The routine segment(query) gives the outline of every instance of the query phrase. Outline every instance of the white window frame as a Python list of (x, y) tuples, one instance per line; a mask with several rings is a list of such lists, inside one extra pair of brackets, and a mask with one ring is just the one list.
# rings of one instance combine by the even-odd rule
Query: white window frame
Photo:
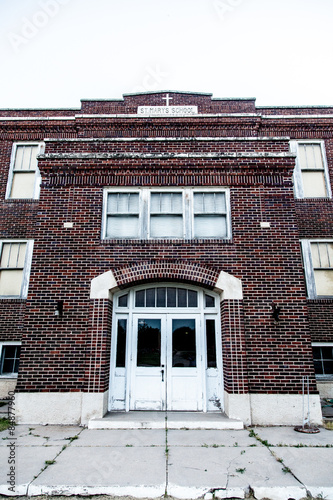
[[(312, 342), (312, 347), (333, 347), (333, 342)], [(317, 380), (332, 380), (333, 378), (333, 374), (318, 374), (316, 373), (315, 375)], [(314, 361), (314, 358), (313, 359)]]
[(308, 198), (312, 199), (313, 197), (305, 197), (303, 188), (302, 173), (301, 167), (299, 159), (300, 158), (299, 149), (299, 144), (311, 144), (320, 145), (321, 149), (322, 156), (323, 162), (325, 183), (327, 192), (326, 196), (314, 197), (315, 199), (332, 198), (332, 192), (330, 183), (329, 172), (326, 155), (325, 144), (325, 140), (306, 140), (290, 141), (290, 146), (291, 152), (296, 153), (296, 162), (293, 177), (295, 198), (300, 199)]
[[(109, 193), (139, 193), (139, 239), (144, 240), (151, 240), (151, 241), (164, 239), (171, 240), (177, 240), (181, 241), (187, 239), (191, 240), (196, 239), (208, 239), (230, 240), (232, 236), (231, 223), (230, 196), (230, 189), (217, 187), (175, 188), (157, 187), (151, 188), (147, 187), (137, 188), (105, 188), (103, 195), (103, 210), (101, 238), (105, 240), (111, 239), (122, 240), (132, 240), (136, 238), (125, 238), (121, 237), (117, 238), (108, 238), (106, 234), (107, 226), (107, 205)], [(164, 193), (182, 193), (183, 197), (183, 233), (182, 237), (161, 237), (155, 238), (150, 235), (150, 193)], [(224, 193), (226, 202), (226, 221), (227, 235), (221, 238), (211, 237), (194, 237), (194, 217), (193, 194), (202, 192), (212, 193), (217, 192)]]
[[(3, 349), (3, 347), (8, 346), (16, 346), (21, 347), (22, 343), (19, 341), (2, 341), (4, 342), (0, 342), (0, 362), (1, 364)], [(0, 379), (3, 378), (7, 379), (10, 378), (17, 378), (18, 374), (19, 373), (4, 374), (0, 373)], [(1, 365), (0, 367), (1, 369)]]
[[(35, 199), (39, 199), (40, 192), (41, 176), (37, 165), (35, 175), (33, 197), (17, 198), (11, 198), (12, 185), (15, 172), (15, 160), (18, 147), (27, 146), (38, 146), (37, 156), (44, 152), (44, 143), (38, 142), (15, 142), (13, 145), (12, 151), (9, 171), (6, 192), (5, 199), (20, 199), (24, 200)], [(26, 171), (22, 171), (23, 174)]]
[(301, 240), (301, 244), (303, 259), (304, 270), (307, 288), (307, 294), (309, 299), (326, 298), (333, 297), (330, 295), (318, 295), (316, 289), (314, 269), (311, 250), (311, 243), (333, 243), (332, 239), (312, 239), (310, 240)]
[(4, 244), (17, 243), (26, 244), (26, 250), (23, 271), (21, 287), (21, 291), (19, 295), (0, 295), (0, 299), (16, 299), (18, 298), (23, 299), (27, 298), (32, 259), (33, 248), (34, 240), (0, 240), (0, 260), (2, 253), (2, 248)]

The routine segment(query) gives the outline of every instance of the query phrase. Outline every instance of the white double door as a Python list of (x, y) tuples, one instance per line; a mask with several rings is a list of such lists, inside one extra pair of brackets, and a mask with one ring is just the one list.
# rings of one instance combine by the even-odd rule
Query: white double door
[(204, 371), (202, 354), (204, 347), (200, 333), (200, 314), (177, 315), (169, 314), (144, 314), (133, 314), (133, 328), (129, 404), (129, 410), (165, 410), (202, 411), (204, 398), (203, 390), (204, 382), (203, 377)]

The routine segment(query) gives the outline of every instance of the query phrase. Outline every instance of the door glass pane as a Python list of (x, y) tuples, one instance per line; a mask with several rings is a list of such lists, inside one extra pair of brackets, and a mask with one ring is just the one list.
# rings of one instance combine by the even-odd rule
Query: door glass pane
[(217, 367), (216, 358), (216, 347), (215, 324), (215, 320), (211, 319), (207, 319), (206, 322), (206, 332), (207, 354), (207, 367), (210, 368), (215, 368)]
[(138, 330), (137, 353), (137, 367), (147, 367), (160, 366), (161, 362), (160, 360), (161, 356), (161, 319), (138, 319)]
[(196, 367), (196, 352), (195, 319), (172, 319), (172, 367)]
[(116, 363), (116, 367), (125, 367), (126, 344), (127, 319), (120, 319), (118, 320), (117, 337), (117, 350)]

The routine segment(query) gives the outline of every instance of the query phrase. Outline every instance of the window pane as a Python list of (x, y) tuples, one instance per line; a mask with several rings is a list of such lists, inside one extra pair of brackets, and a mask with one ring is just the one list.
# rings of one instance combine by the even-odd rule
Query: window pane
[(150, 209), (151, 213), (168, 214), (182, 214), (182, 193), (151, 193), (151, 207)]
[(195, 329), (195, 319), (172, 319), (172, 367), (196, 367), (196, 352)]
[(0, 267), (7, 268), (23, 268), (24, 266), (26, 245), (25, 243), (3, 243), (2, 249), (1, 262)]
[(323, 373), (323, 366), (321, 361), (316, 361), (316, 360), (314, 361), (314, 365), (315, 373), (318, 375), (322, 375)]
[(220, 213), (226, 213), (225, 193), (215, 192), (217, 193), (194, 193), (194, 213), (205, 213), (209, 214)]
[(207, 319), (206, 322), (206, 331), (207, 353), (207, 367), (214, 368), (218, 367), (217, 366), (216, 357), (216, 345), (215, 324), (215, 320), (211, 319)]
[(301, 168), (302, 170), (309, 169), (324, 169), (321, 150), (321, 146), (318, 144), (299, 144), (299, 152)]
[(151, 288), (146, 290), (146, 307), (155, 307), (155, 288)]
[(315, 279), (316, 291), (318, 296), (333, 296), (333, 270), (316, 270), (314, 271)]
[(194, 221), (194, 238), (222, 238), (227, 236), (226, 217), (224, 216), (195, 216)]
[(187, 290), (185, 289), (178, 289), (178, 307), (187, 307)]
[(35, 171), (37, 167), (37, 155), (39, 147), (37, 146), (17, 146), (16, 153), (14, 169), (17, 170), (30, 170)]
[(107, 225), (107, 238), (139, 238), (139, 221), (138, 216), (108, 216)]
[(303, 171), (302, 174), (303, 187), (304, 197), (314, 197), (312, 198), (321, 197), (326, 197), (327, 195), (326, 185), (324, 173), (323, 171), (313, 172), (310, 171), (308, 172)]
[(205, 297), (205, 307), (215, 307), (215, 298), (211, 296), (206, 294)]
[(196, 291), (188, 290), (188, 307), (197, 307), (197, 293)]
[(1, 374), (10, 374), (17, 373), (18, 371), (20, 352), (21, 347), (19, 346), (8, 345), (3, 347), (2, 351), (1, 368)]
[(152, 215), (151, 218), (150, 236), (154, 238), (183, 238), (183, 220), (182, 216), (156, 216)]
[(313, 263), (314, 268), (333, 268), (333, 243), (322, 243), (316, 242), (311, 244), (311, 251)]
[(126, 351), (126, 344), (127, 324), (127, 320), (125, 319), (120, 319), (118, 320), (117, 337), (117, 348), (116, 363), (116, 367), (125, 367)]
[(158, 319), (138, 319), (138, 333), (137, 356), (137, 366), (141, 367), (160, 366), (161, 338), (161, 321)]
[(35, 177), (35, 172), (30, 173), (14, 173), (13, 177), (11, 190), (10, 197), (14, 199), (28, 199), (33, 198), (34, 193)]
[(135, 293), (135, 306), (138, 307), (144, 307), (145, 305), (145, 290), (140, 290)]
[(7, 296), (19, 296), (21, 293), (22, 282), (23, 276), (23, 270), (2, 270), (0, 273), (0, 295)]
[(127, 294), (120, 296), (118, 299), (118, 306), (121, 307), (127, 307), (128, 303), (128, 294)]
[(314, 360), (315, 359), (321, 359), (321, 352), (320, 347), (314, 346), (312, 347), (313, 353)]
[(330, 361), (324, 360), (323, 364), (324, 366), (324, 373), (325, 375), (329, 375), (333, 374), (333, 361)]
[(320, 348), (321, 350), (323, 359), (329, 360), (333, 360), (333, 347), (329, 346), (326, 347), (324, 346)]
[(139, 193), (109, 193), (108, 198), (108, 205), (107, 209), (110, 214), (139, 214)]
[(157, 288), (157, 307), (165, 307), (166, 305), (166, 288)]
[(167, 289), (167, 307), (176, 307), (176, 290), (178, 289), (169, 287)]

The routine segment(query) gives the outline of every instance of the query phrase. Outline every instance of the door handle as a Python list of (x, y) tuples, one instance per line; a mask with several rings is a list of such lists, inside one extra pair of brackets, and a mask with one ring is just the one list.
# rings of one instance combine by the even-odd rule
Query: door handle
[(161, 372), (162, 378), (162, 382), (164, 382), (164, 369), (162, 369)]

